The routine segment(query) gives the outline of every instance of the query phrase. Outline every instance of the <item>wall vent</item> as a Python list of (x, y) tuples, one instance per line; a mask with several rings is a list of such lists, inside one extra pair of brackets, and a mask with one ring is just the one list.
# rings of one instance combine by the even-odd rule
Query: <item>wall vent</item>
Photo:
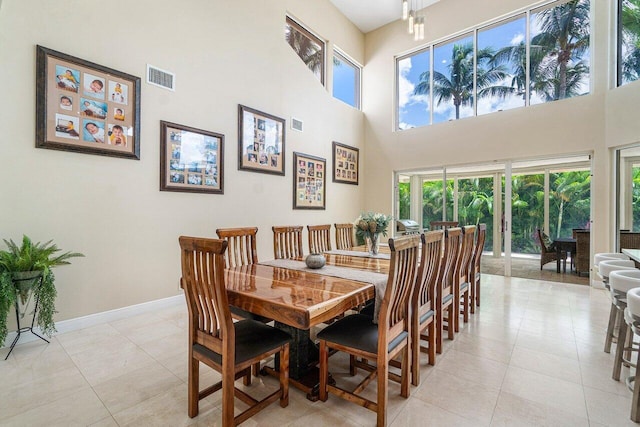
[(296, 130), (302, 132), (303, 130), (303, 121), (292, 117), (291, 120), (291, 129)]
[(160, 69), (154, 66), (147, 64), (147, 83), (167, 89), (175, 91), (175, 74), (165, 70)]

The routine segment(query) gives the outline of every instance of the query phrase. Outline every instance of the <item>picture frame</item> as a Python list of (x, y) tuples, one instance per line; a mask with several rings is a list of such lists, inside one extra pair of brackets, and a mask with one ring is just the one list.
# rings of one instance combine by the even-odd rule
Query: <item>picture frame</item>
[(357, 185), (359, 184), (359, 149), (354, 147), (353, 147), (333, 141), (333, 182)]
[(285, 119), (280, 118), (242, 105), (238, 105), (238, 169), (248, 171), (280, 175), (285, 175)]
[(140, 160), (140, 106), (141, 78), (38, 45), (36, 55), (36, 148), (42, 148)]
[(199, 193), (224, 194), (224, 134), (217, 133), (165, 121), (161, 121), (160, 184), (160, 191), (194, 192)]
[(293, 209), (319, 209), (324, 210), (326, 207), (326, 159), (301, 153), (294, 152), (293, 163), (294, 172), (293, 175)]

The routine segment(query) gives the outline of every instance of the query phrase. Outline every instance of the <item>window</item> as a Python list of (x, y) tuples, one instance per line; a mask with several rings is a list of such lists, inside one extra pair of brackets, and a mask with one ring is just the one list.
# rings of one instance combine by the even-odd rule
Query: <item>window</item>
[(477, 111), (478, 115), (525, 106), (526, 102), (526, 21), (523, 14), (507, 22), (503, 22), (478, 31), (477, 38), (478, 53), (477, 68), (477, 90), (478, 94)]
[(324, 86), (324, 80), (325, 44), (323, 41), (289, 17), (286, 17), (285, 32), (285, 40)]
[(333, 96), (338, 99), (358, 109), (360, 108), (360, 84), (361, 68), (351, 61), (342, 54), (334, 49), (333, 64)]
[(566, 3), (532, 11), (530, 21), (530, 73), (531, 83), (530, 104), (537, 104), (585, 94), (589, 92), (589, 52), (590, 26), (589, 22), (590, 4), (589, 0), (573, 0)]
[(397, 64), (397, 73), (398, 87), (397, 94), (398, 98), (397, 102), (398, 108), (398, 129), (408, 129), (422, 126), (430, 124), (430, 105), (428, 92), (429, 84), (430, 56), (430, 49), (428, 49), (406, 57), (398, 59)]
[(398, 219), (411, 219), (411, 193), (410, 178), (409, 176), (399, 175), (398, 178), (398, 200), (399, 204), (398, 213)]
[(618, 85), (622, 85), (637, 80), (640, 76), (640, 0), (618, 0), (618, 81)]
[[(533, 104), (537, 104), (587, 94), (590, 90), (590, 0), (554, 1), (543, 7), (514, 15), (471, 32), (423, 49), (416, 53), (396, 58), (397, 89), (397, 129), (401, 130)], [(625, 69), (629, 69), (634, 60), (630, 52), (635, 52), (636, 59), (635, 79), (640, 68), (640, 0), (618, 0), (629, 5), (627, 15), (635, 14), (635, 26), (629, 26), (626, 35), (635, 27), (635, 37), (625, 36), (630, 46), (623, 49), (630, 58)]]

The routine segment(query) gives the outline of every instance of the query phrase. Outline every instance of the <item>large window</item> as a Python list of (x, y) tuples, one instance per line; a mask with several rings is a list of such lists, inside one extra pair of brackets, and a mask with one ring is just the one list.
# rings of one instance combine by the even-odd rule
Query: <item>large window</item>
[(618, 28), (618, 85), (622, 85), (640, 78), (640, 0), (618, 0), (619, 17)]
[(358, 109), (360, 108), (360, 84), (361, 68), (352, 61), (348, 59), (342, 54), (334, 49), (333, 66), (333, 96), (338, 99)]
[[(590, 41), (590, 0), (571, 0), (567, 2), (557, 1), (540, 8), (521, 13), (426, 48), (413, 54), (397, 58), (397, 129), (400, 130), (523, 106), (568, 98), (589, 93), (590, 67), (589, 45)], [(433, 51), (433, 60), (430, 64), (430, 51)], [(637, 5), (640, 0), (627, 0)]]
[(301, 25), (289, 17), (286, 17), (285, 32), (285, 38), (287, 42), (323, 85), (324, 84), (325, 50), (325, 43), (319, 38), (306, 29)]

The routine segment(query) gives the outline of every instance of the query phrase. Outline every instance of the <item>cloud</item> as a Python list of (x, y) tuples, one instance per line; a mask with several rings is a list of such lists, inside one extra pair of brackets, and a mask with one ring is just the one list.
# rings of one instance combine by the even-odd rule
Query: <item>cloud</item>
[(400, 108), (404, 107), (410, 100), (412, 96), (414, 88), (414, 84), (406, 78), (411, 70), (412, 66), (411, 62), (411, 58), (406, 58), (398, 62), (398, 102)]
[(515, 35), (514, 36), (510, 42), (510, 45), (513, 46), (519, 45), (520, 43), (524, 41), (524, 34), (520, 33), (519, 33)]

